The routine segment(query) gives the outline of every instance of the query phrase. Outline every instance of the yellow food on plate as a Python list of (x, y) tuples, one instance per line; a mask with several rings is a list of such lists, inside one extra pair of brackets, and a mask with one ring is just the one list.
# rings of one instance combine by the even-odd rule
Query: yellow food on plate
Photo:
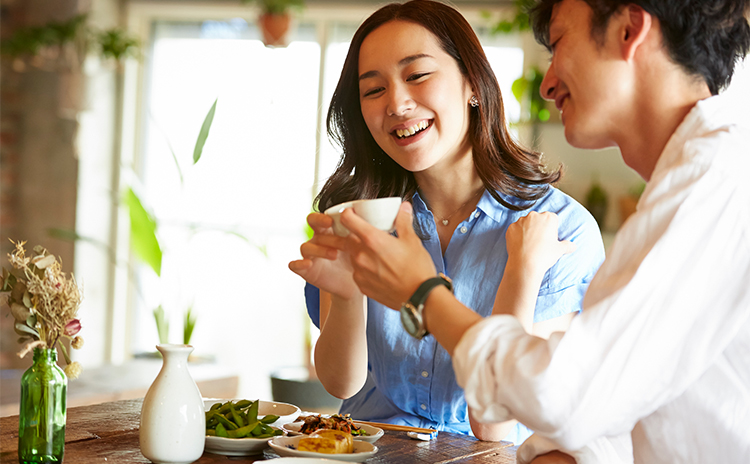
[(337, 430), (320, 430), (313, 433), (308, 437), (301, 438), (298, 443), (298, 451), (307, 451), (330, 454), (353, 453), (353, 438), (351, 434)]

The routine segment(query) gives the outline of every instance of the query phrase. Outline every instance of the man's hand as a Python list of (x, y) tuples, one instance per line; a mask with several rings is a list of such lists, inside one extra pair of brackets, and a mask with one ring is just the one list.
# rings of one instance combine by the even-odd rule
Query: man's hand
[(566, 454), (559, 451), (553, 451), (542, 455), (538, 456), (532, 460), (529, 464), (575, 464), (576, 460), (572, 457)]
[(341, 216), (341, 222), (351, 233), (346, 239), (345, 248), (350, 257), (354, 281), (363, 293), (390, 308), (399, 309), (402, 303), (408, 300), (421, 283), (437, 274), (432, 259), (413, 229), (413, 219), (411, 203), (405, 202), (401, 205), (396, 221), (397, 238), (370, 225), (350, 209), (345, 210)]

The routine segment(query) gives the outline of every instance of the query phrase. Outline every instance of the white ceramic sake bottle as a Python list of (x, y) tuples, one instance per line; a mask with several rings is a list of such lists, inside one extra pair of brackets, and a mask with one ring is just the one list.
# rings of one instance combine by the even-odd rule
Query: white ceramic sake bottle
[(205, 414), (203, 402), (199, 389), (188, 371), (188, 356), (194, 349), (189, 345), (179, 345), (163, 344), (156, 347), (163, 357), (163, 364), (160, 372), (148, 391), (143, 402), (140, 421), (140, 448), (143, 455), (156, 464), (187, 464), (198, 460), (203, 454), (205, 442)]

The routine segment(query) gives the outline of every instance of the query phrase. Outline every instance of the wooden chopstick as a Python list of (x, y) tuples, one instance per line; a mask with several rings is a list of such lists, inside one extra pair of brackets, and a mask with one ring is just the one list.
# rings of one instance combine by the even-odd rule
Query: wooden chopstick
[(429, 429), (406, 426), (384, 423), (373, 422), (363, 421), (353, 419), (353, 421), (358, 423), (372, 426), (387, 430), (397, 431), (412, 432), (428, 434), (437, 433), (437, 430), (433, 429)]

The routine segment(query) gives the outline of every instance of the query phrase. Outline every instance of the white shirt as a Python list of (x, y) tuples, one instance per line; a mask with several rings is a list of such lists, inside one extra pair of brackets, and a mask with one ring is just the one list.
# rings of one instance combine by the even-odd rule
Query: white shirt
[(459, 384), (464, 388), (467, 401), (482, 421), (500, 421), (515, 418), (566, 450), (577, 450), (599, 438), (631, 432), (634, 457), (636, 463), (750, 463), (750, 138), (748, 129), (736, 125), (743, 118), (733, 113), (726, 98), (719, 96), (703, 100), (694, 107), (669, 140), (636, 209), (618, 233), (607, 258), (592, 281), (584, 300), (584, 309), (564, 336), (560, 332), (545, 340), (527, 334), (512, 316), (494, 316), (477, 323), (462, 337), (452, 360)]

